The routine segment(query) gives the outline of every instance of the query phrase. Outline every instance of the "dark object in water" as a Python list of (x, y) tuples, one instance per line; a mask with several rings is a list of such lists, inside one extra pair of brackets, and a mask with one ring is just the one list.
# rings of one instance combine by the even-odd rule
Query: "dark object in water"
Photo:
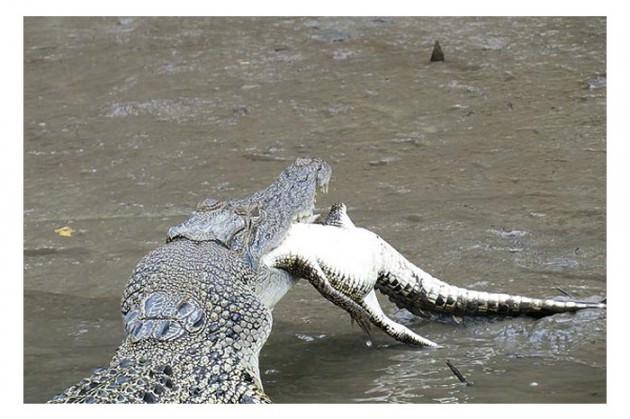
[(569, 293), (558, 287), (556, 289), (560, 292), (566, 296), (570, 298), (573, 298), (573, 296)]
[(433, 49), (432, 54), (430, 60), (430, 62), (435, 62), (442, 61), (442, 62), (445, 60), (443, 52), (439, 43), (440, 42), (436, 40)]
[(459, 379), (460, 382), (465, 383), (467, 387), (468, 386), (472, 385), (472, 383), (466, 380), (466, 379), (459, 370), (459, 369), (454, 366), (450, 361), (451, 360), (447, 360), (446, 363), (447, 365), (458, 379)]

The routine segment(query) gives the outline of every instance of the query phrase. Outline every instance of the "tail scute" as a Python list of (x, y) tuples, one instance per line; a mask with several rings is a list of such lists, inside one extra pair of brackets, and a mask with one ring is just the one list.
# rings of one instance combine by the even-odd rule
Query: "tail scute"
[[(569, 300), (542, 299), (502, 293), (493, 293), (471, 290), (450, 285), (426, 274), (414, 273), (415, 285), (409, 287), (409, 277), (401, 281), (392, 274), (381, 277), (377, 284), (377, 288), (389, 297), (398, 307), (406, 309), (420, 316), (426, 316), (426, 312), (443, 313), (459, 315), (528, 315), (537, 317), (564, 312), (572, 312), (588, 308), (605, 309), (606, 305), (605, 301), (600, 303)], [(406, 283), (404, 287), (399, 286), (401, 282)]]

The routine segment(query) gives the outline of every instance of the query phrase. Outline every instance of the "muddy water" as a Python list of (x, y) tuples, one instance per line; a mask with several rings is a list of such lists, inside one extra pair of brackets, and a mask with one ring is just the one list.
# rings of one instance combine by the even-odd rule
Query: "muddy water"
[[(200, 200), (209, 196), (227, 198), (242, 196), (267, 185), (296, 156), (317, 156), (327, 160), (335, 167), (330, 192), (317, 203), (323, 208), (339, 199), (345, 201), (355, 222), (380, 234), (420, 267), (455, 284), (481, 290), (498, 290), (537, 296), (558, 296), (562, 290), (579, 298), (596, 298), (606, 294), (605, 245), (606, 60), (604, 19), (495, 18), (233, 19), (30, 18), (25, 20), (25, 132), (24, 401), (42, 402), (107, 363), (123, 335), (118, 307), (121, 292), (138, 258), (162, 243), (168, 227), (183, 220)], [(275, 402), (604, 402), (606, 398), (606, 313), (593, 311), (540, 319), (474, 320), (430, 322), (415, 318), (382, 299), (387, 314), (445, 347), (438, 350), (420, 350), (400, 345), (379, 334), (370, 349), (342, 311), (333, 307), (306, 284), (299, 283), (274, 310), (274, 330), (260, 357), (265, 389)], [(428, 64), (434, 40), (440, 40), (447, 62)], [(444, 363), (450, 359), (474, 385), (462, 386)], [(54, 230), (67, 225), (75, 231), (69, 238), (58, 235)]]

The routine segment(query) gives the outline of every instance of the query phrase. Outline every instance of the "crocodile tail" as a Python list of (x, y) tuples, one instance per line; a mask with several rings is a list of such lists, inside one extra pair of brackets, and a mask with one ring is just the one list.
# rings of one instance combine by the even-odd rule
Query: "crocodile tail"
[(411, 272), (411, 278), (401, 278), (391, 273), (383, 275), (377, 283), (377, 288), (389, 297), (399, 308), (404, 308), (419, 316), (426, 316), (427, 312), (463, 315), (527, 315), (539, 317), (556, 313), (569, 312), (590, 308), (606, 308), (606, 304), (577, 301), (562, 301), (551, 299), (543, 299), (499, 293), (493, 293), (471, 290), (450, 285), (438, 279), (432, 277), (414, 266)]

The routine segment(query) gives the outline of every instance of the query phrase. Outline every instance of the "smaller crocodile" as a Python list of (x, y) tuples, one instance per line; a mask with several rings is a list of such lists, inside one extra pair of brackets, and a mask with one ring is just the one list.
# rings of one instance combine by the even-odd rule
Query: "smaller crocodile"
[[(565, 301), (532, 298), (507, 294), (480, 292), (452, 286), (430, 275), (411, 263), (395, 249), (377, 235), (364, 228), (356, 227), (347, 214), (345, 204), (340, 203), (333, 205), (323, 224), (293, 224), (283, 242), (273, 250), (262, 257), (260, 261), (267, 266), (285, 269), (295, 276), (301, 276), (311, 281), (330, 283), (334, 289), (349, 297), (367, 313), (371, 322), (387, 334), (402, 342), (415, 345), (434, 347), (438, 345), (386, 317), (376, 298), (375, 289), (379, 289), (390, 297), (399, 307), (410, 309), (414, 314), (424, 315), (425, 311), (456, 314), (490, 314), (513, 315), (525, 314), (535, 316), (593, 308), (605, 308), (606, 304), (574, 301)], [(322, 294), (334, 302), (326, 293), (320, 290)], [(355, 318), (356, 312), (350, 315)]]
[(375, 294), (375, 283), (381, 272), (389, 263), (385, 256), (397, 254), (395, 251), (387, 253), (381, 251), (385, 242), (373, 233), (365, 229), (356, 228), (346, 213), (344, 204), (334, 204), (323, 224), (294, 224), (281, 244), (260, 259), (260, 263), (272, 268), (278, 268), (286, 270), (294, 276), (306, 279), (327, 299), (349, 312), (351, 317), (369, 334), (369, 321), (396, 340), (413, 345), (437, 347), (436, 343), (418, 335), (406, 327), (388, 318), (381, 309)]

